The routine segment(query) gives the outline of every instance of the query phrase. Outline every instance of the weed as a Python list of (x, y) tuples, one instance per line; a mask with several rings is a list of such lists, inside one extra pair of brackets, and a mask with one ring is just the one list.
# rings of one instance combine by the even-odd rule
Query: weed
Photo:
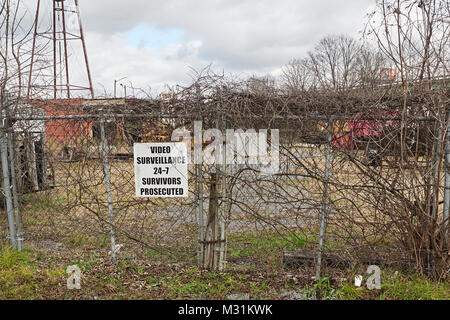
[(330, 283), (330, 279), (327, 277), (320, 277), (317, 282), (314, 286), (314, 290), (316, 291), (318, 296), (323, 300), (332, 300), (336, 299), (336, 290), (332, 287)]

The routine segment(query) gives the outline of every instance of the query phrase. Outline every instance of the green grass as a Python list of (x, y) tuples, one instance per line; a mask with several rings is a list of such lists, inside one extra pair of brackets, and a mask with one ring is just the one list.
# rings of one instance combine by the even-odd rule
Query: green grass
[[(227, 295), (234, 293), (251, 292), (252, 296), (264, 298), (269, 288), (268, 283), (263, 279), (259, 281), (248, 281), (247, 276), (239, 273), (216, 273), (201, 270), (195, 267), (183, 267), (182, 271), (168, 269), (164, 272), (155, 272), (147, 264), (137, 263), (123, 259), (119, 259), (116, 264), (107, 263), (106, 269), (102, 267), (106, 261), (95, 254), (85, 255), (79, 259), (60, 261), (38, 251), (27, 249), (21, 253), (8, 247), (3, 247), (0, 252), (0, 299), (70, 299), (84, 297), (90, 297), (99, 294), (110, 299), (152, 299), (156, 298), (173, 299), (187, 298), (198, 299), (205, 298), (226, 299)], [(78, 265), (82, 272), (82, 291), (69, 291), (66, 287), (67, 275), (65, 271), (68, 265)]]
[(323, 300), (335, 300), (337, 297), (337, 291), (331, 284), (329, 277), (320, 277), (314, 285), (310, 286), (305, 286), (302, 290), (303, 295), (306, 299), (317, 298)]
[[(182, 297), (193, 298), (198, 298), (219, 297), (224, 299), (229, 294), (237, 292), (241, 292), (246, 290), (246, 282), (247, 278), (245, 275), (227, 274), (221, 274), (209, 272), (203, 272), (195, 267), (185, 269), (185, 272), (176, 276), (164, 277), (158, 279), (152, 278), (149, 284), (151, 286), (158, 286), (159, 290), (166, 291), (168, 298), (175, 299)], [(256, 295), (260, 292), (264, 292), (265, 288), (254, 286), (253, 287), (251, 282), (249, 289)]]
[(110, 243), (110, 239), (107, 235), (90, 236), (77, 232), (67, 235), (63, 242), (67, 245), (76, 247), (89, 246), (93, 248), (109, 248)]
[(371, 291), (364, 287), (358, 288), (353, 285), (353, 283), (348, 283), (338, 290), (338, 298), (345, 300), (360, 300), (364, 299), (391, 300), (450, 300), (450, 283), (446, 282), (442, 282), (440, 283), (431, 281), (425, 277), (423, 277), (416, 275), (410, 276), (390, 271), (387, 271), (382, 273), (382, 281), (381, 290), (375, 290)]
[(28, 265), (30, 261), (29, 251), (27, 250), (20, 252), (9, 247), (3, 247), (0, 252), (0, 270), (10, 270), (16, 267), (24, 267)]
[(316, 237), (297, 232), (281, 233), (272, 233), (262, 232), (260, 233), (230, 234), (229, 239), (228, 252), (231, 257), (236, 258), (255, 257), (264, 256), (268, 258), (272, 261), (280, 259), (282, 250), (293, 251), (300, 248), (307, 248), (310, 244), (318, 242)]
[(30, 205), (34, 212), (35, 211), (45, 211), (51, 208), (56, 208), (65, 202), (66, 200), (65, 198), (53, 199), (41, 194), (32, 194), (30, 195), (24, 195), (21, 200), (22, 200), (22, 204), (25, 206)]
[(0, 252), (0, 299), (31, 299), (36, 298), (35, 292), (39, 284), (35, 281), (34, 277), (36, 270), (35, 266), (31, 261), (29, 251), (26, 250), (20, 253), (15, 250), (8, 247), (3, 247)]
[[(278, 299), (280, 292), (293, 290), (303, 294), (305, 298), (358, 300), (365, 299), (392, 300), (450, 300), (450, 283), (442, 283), (434, 282), (424, 277), (403, 274), (390, 270), (382, 270), (382, 289), (371, 291), (365, 288), (357, 288), (350, 282), (342, 286), (328, 277), (320, 278), (318, 282), (309, 281), (301, 283), (291, 281), (280, 272), (270, 273), (262, 271), (231, 271), (220, 273), (201, 270), (196, 267), (153, 265), (143, 261), (132, 261), (120, 258), (115, 265), (108, 258), (93, 254), (86, 254), (75, 260), (62, 260), (48, 252), (27, 249), (20, 253), (8, 247), (2, 247), (0, 251), (0, 299), (91, 299), (97, 295), (103, 299), (226, 299), (229, 294), (249, 294), (252, 299)], [(65, 271), (67, 266), (76, 264), (82, 269), (82, 289), (78, 291), (69, 291), (66, 287), (67, 275)], [(286, 244), (270, 237), (265, 241), (259, 241), (267, 250), (275, 245)], [(303, 241), (294, 245), (304, 245)]]

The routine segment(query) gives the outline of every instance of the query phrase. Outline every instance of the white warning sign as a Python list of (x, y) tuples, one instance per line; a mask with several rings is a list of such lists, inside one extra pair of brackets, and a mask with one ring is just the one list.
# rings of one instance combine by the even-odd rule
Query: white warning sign
[(188, 197), (188, 166), (187, 147), (186, 143), (181, 142), (179, 143), (143, 143), (134, 145), (134, 158), (136, 197), (163, 198)]

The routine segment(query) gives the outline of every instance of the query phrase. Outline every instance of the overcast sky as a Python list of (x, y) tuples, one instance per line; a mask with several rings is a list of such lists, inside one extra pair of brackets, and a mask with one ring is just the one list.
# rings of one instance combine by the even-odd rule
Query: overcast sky
[[(348, 34), (360, 39), (368, 11), (374, 8), (375, 0), (269, 0), (130, 0), (126, 1), (112, 0), (79, 0), (85, 32), (91, 70), (96, 91), (101, 91), (103, 85), (107, 91), (112, 92), (114, 80), (127, 77), (123, 82), (139, 87), (151, 86), (154, 91), (164, 91), (164, 84), (189, 84), (189, 67), (200, 69), (210, 64), (216, 69), (242, 76), (270, 74), (278, 75), (282, 66), (288, 63), (290, 59), (303, 57), (322, 37), (332, 34)], [(26, 0), (30, 12), (34, 11), (35, 1)], [(44, 6), (50, 7), (51, 0), (43, 0)], [(73, 72), (75, 78), (80, 76), (82, 72)]]

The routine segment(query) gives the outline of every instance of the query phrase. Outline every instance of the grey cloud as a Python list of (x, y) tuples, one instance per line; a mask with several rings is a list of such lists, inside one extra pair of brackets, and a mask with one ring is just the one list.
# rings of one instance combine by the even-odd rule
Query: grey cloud
[[(89, 45), (89, 53), (94, 75), (106, 81), (106, 75), (128, 73), (136, 73), (135, 77), (160, 82), (167, 81), (172, 83), (181, 79), (180, 72), (185, 73), (188, 66), (204, 66), (211, 63), (227, 71), (270, 72), (278, 69), (292, 58), (304, 56), (320, 38), (332, 33), (345, 33), (356, 36), (363, 27), (364, 15), (374, 4), (374, 0), (348, 0), (344, 1), (324, 0), (151, 0), (112, 1), (108, 0), (80, 0), (83, 21)], [(144, 47), (131, 49), (123, 37), (124, 33), (139, 25), (145, 25), (155, 28), (166, 28), (182, 30), (182, 43), (176, 46), (170, 45), (157, 53)], [(35, 5), (35, 0), (24, 0), (32, 12)], [(150, 77), (138, 73), (155, 71)], [(51, 1), (42, 1), (49, 9)], [(202, 43), (193, 47), (192, 43)], [(132, 60), (146, 58), (138, 62)], [(110, 60), (110, 65), (103, 63)], [(108, 42), (117, 41), (114, 45)]]
[[(254, 65), (255, 61), (270, 62), (274, 66), (293, 58), (282, 53), (298, 56), (306, 53), (301, 51), (295, 55), (294, 48), (311, 46), (322, 37), (330, 33), (349, 33), (355, 35), (363, 28), (364, 15), (375, 0), (348, 0), (344, 1), (326, 0), (313, 1), (309, 0), (282, 0), (278, 1), (268, 0), (195, 0), (143, 1), (145, 0), (118, 1), (94, 0), (96, 1), (81, 1), (84, 23), (87, 30), (107, 34), (113, 32), (124, 32), (139, 24), (163, 28), (177, 28), (184, 31), (185, 41), (200, 40), (204, 44), (199, 54), (201, 58), (212, 61), (222, 61), (226, 66), (234, 69), (246, 64)], [(271, 53), (280, 48), (280, 56), (263, 57), (264, 53)]]

